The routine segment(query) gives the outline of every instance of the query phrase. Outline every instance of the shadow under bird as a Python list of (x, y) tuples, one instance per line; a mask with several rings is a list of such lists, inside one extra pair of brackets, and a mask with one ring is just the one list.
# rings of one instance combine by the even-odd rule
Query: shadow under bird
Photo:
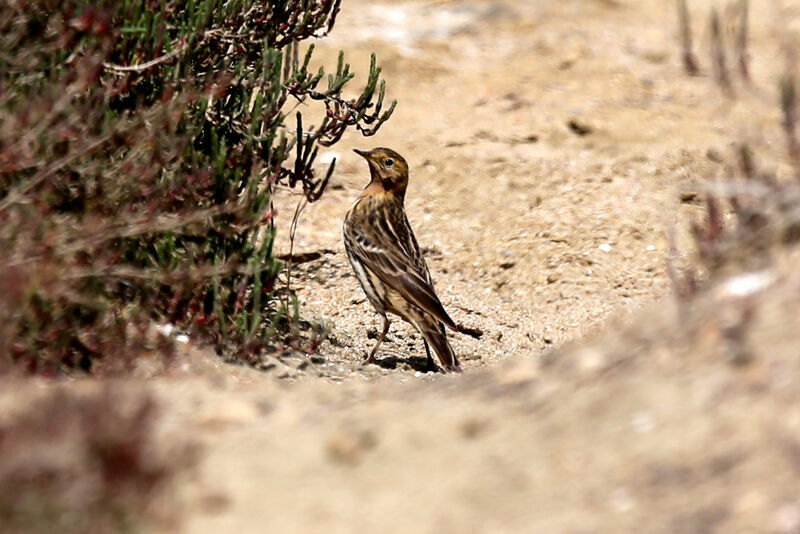
[(345, 217), (343, 228), (345, 246), (348, 258), (363, 290), (376, 311), (383, 319), (383, 329), (374, 347), (364, 363), (373, 363), (378, 349), (388, 332), (390, 323), (387, 312), (396, 315), (413, 325), (423, 337), (429, 367), (436, 368), (430, 353), (429, 345), (433, 347), (443, 370), (447, 372), (460, 372), (461, 368), (457, 357), (447, 339), (445, 328), (470, 334), (469, 330), (458, 326), (446, 312), (435, 291), (431, 275), (404, 210), (404, 200), (409, 178), (407, 162), (396, 152), (387, 148), (376, 148), (370, 151), (354, 150), (367, 160), (372, 179)]

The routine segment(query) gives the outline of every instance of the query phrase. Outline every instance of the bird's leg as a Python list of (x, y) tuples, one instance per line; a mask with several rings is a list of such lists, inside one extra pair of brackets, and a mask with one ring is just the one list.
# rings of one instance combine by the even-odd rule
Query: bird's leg
[(426, 366), (429, 370), (434, 371), (434, 372), (438, 370), (438, 366), (434, 361), (431, 356), (429, 346), (426, 340), (424, 338), (423, 341), (426, 352), (427, 359)]
[(387, 334), (390, 326), (390, 322), (386, 316), (384, 316), (383, 319), (384, 320), (383, 329), (375, 345), (367, 359), (362, 364), (367, 364), (374, 363), (376, 354), (380, 345), (383, 341)]

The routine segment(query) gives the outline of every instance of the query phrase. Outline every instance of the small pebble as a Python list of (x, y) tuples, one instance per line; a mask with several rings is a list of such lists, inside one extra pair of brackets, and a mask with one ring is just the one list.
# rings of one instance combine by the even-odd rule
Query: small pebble
[(328, 151), (323, 154), (320, 158), (320, 162), (324, 164), (328, 164), (332, 162), (334, 159), (338, 159), (340, 155), (337, 152), (333, 151)]
[(614, 510), (621, 513), (627, 512), (634, 508), (635, 502), (630, 492), (625, 488), (617, 488), (610, 494), (610, 503)]
[(631, 421), (631, 425), (636, 432), (641, 434), (651, 432), (655, 427), (655, 422), (651, 413), (642, 411), (644, 412), (638, 412), (634, 414)]
[(326, 444), (326, 449), (328, 454), (331, 459), (337, 462), (349, 465), (355, 465), (359, 463), (364, 453), (376, 446), (377, 441), (374, 435), (369, 430), (355, 431), (341, 429), (330, 436)]

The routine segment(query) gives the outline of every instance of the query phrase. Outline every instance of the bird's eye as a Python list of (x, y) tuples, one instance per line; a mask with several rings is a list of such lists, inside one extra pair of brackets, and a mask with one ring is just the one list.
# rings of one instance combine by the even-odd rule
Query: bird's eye
[(384, 161), (384, 165), (387, 167), (391, 167), (393, 165), (394, 161), (391, 159), (387, 159)]

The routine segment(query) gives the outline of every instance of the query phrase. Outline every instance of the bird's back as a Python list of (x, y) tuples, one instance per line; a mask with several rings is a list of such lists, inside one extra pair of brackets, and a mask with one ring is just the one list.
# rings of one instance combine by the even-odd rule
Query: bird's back
[(380, 313), (387, 310), (406, 318), (400, 298), (430, 314), (451, 328), (455, 328), (455, 324), (446, 312), (436, 295), (431, 275), (412, 229), (405, 214), (403, 200), (391, 195), (367, 194), (360, 197), (345, 217), (343, 234), (348, 257), (361, 284), (373, 304)]

